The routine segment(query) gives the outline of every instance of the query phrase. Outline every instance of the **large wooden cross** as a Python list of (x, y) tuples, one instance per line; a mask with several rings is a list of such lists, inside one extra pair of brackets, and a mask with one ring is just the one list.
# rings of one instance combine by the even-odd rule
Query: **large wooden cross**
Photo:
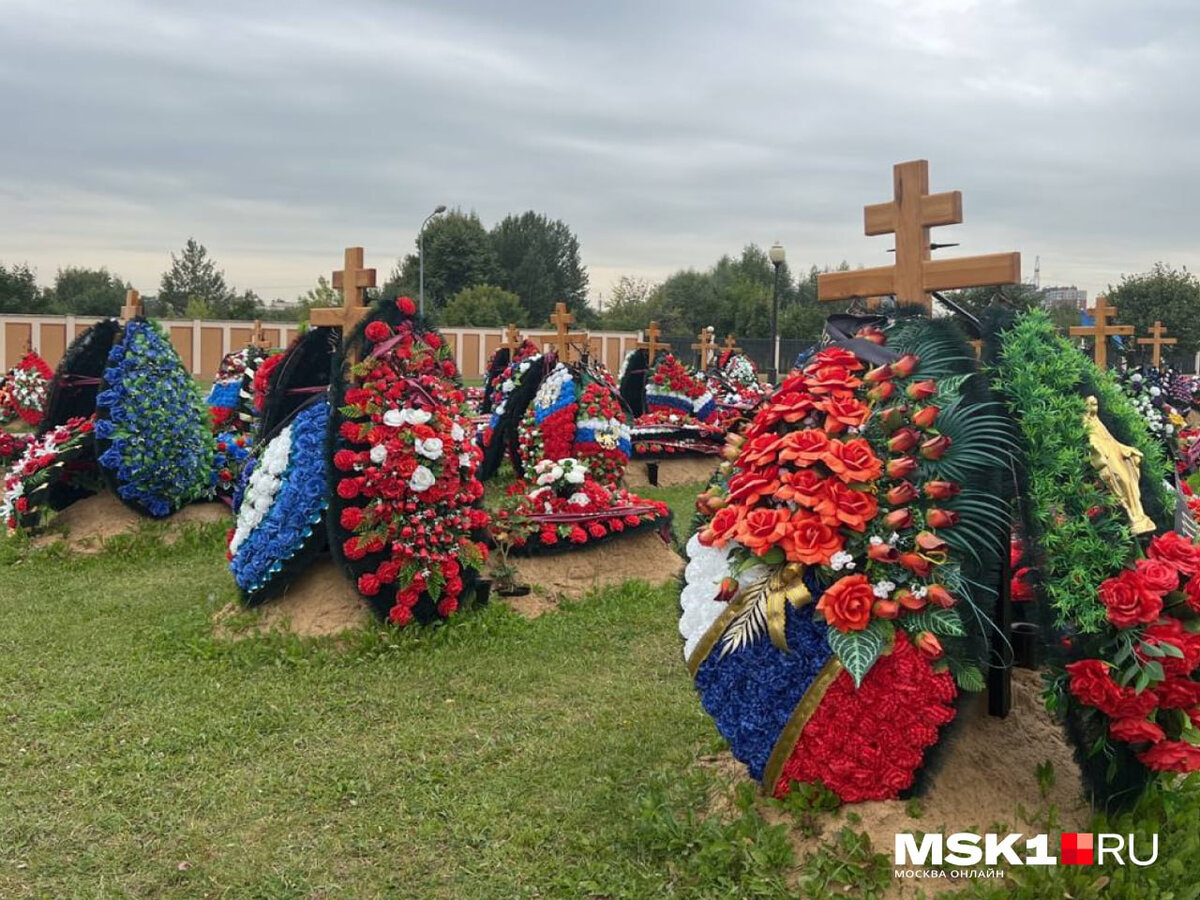
[(127, 322), (137, 317), (144, 315), (144, 309), (139, 292), (136, 290), (131, 289), (127, 291), (125, 303), (122, 307), (120, 313), (120, 320)]
[(1108, 337), (1113, 335), (1130, 336), (1134, 334), (1134, 326), (1110, 324), (1107, 320), (1117, 315), (1117, 309), (1108, 306), (1106, 295), (1097, 296), (1095, 308), (1087, 311), (1094, 317), (1094, 324), (1090, 326), (1071, 326), (1068, 333), (1073, 337), (1094, 337), (1094, 359), (1097, 366), (1103, 369), (1107, 367), (1107, 349)]
[(572, 339), (583, 339), (585, 349), (587, 345), (587, 332), (571, 333), (569, 327), (574, 321), (574, 317), (567, 309), (565, 303), (559, 301), (556, 305), (555, 312), (550, 318), (551, 323), (556, 326), (556, 335), (548, 340), (543, 340), (543, 344), (551, 344), (563, 362), (571, 362)]
[(690, 345), (691, 349), (696, 350), (698, 354), (699, 361), (698, 368), (702, 371), (707, 368), (710, 356), (714, 351), (715, 343), (713, 339), (713, 331), (712, 326), (701, 330), (697, 337), (697, 342)]
[(864, 212), (865, 234), (869, 236), (895, 233), (895, 265), (818, 275), (818, 299), (827, 302), (893, 294), (899, 304), (919, 304), (931, 311), (930, 291), (1020, 283), (1020, 253), (1012, 252), (936, 260), (931, 259), (930, 227), (962, 223), (962, 198), (960, 190), (929, 194), (928, 161), (917, 160), (894, 165), (894, 200), (866, 206)]
[(515, 324), (509, 324), (505, 331), (504, 340), (502, 346), (509, 350), (510, 360), (514, 358), (521, 344), (521, 336), (520, 331)]
[[(363, 247), (351, 247), (344, 250), (344, 269), (333, 272), (332, 286), (343, 291), (343, 307), (319, 308), (311, 309), (309, 313), (310, 326), (318, 327), (332, 327), (341, 329), (345, 338), (368, 313), (369, 309), (364, 304), (365, 290), (376, 286), (376, 270), (363, 268), (364, 252)], [(353, 357), (351, 363), (358, 361)]]
[(723, 345), (723, 349), (728, 351), (741, 352), (742, 348), (736, 345), (736, 341), (735, 336), (731, 333), (729, 333), (726, 338)]
[(1152, 345), (1152, 362), (1154, 367), (1159, 368), (1161, 361), (1161, 349), (1163, 345), (1174, 345), (1178, 343), (1178, 339), (1165, 337), (1165, 330), (1162, 321), (1156, 321), (1150, 331), (1152, 338), (1137, 338), (1138, 345)]
[(264, 350), (270, 349), (272, 342), (266, 336), (262, 328), (262, 324), (261, 319), (255, 319), (252, 333), (249, 340), (250, 345)]
[(648, 349), (648, 365), (652, 366), (658, 351), (660, 350), (671, 351), (671, 346), (669, 343), (658, 341), (661, 334), (657, 321), (652, 321), (646, 331), (646, 340), (636, 344), (636, 349)]

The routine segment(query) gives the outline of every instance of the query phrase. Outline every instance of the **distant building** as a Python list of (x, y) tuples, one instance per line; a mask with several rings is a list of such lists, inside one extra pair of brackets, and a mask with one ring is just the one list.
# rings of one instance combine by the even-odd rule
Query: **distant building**
[(1056, 286), (1043, 289), (1044, 298), (1046, 305), (1051, 306), (1067, 305), (1080, 310), (1087, 309), (1087, 292), (1073, 285), (1068, 287)]

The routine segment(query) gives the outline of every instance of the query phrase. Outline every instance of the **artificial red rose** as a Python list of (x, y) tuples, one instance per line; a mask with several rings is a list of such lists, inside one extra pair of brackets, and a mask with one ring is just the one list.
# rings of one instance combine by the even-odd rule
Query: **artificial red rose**
[(793, 514), (785, 535), (780, 545), (784, 550), (789, 562), (813, 565), (827, 565), (834, 554), (842, 549), (843, 541), (834, 529), (825, 524), (818, 516), (805, 510), (800, 510)]
[(1157, 742), (1165, 739), (1165, 733), (1160, 727), (1150, 720), (1143, 718), (1123, 718), (1111, 722), (1109, 726), (1109, 734), (1114, 739), (1130, 743), (1151, 742)]
[(1183, 741), (1162, 740), (1138, 755), (1138, 759), (1149, 768), (1154, 770), (1181, 773), (1187, 773), (1200, 770), (1200, 748)]
[(457, 610), (458, 606), (457, 598), (452, 596), (446, 596), (437, 605), (438, 614), (443, 618), (447, 618)]
[(937, 394), (937, 386), (934, 380), (922, 380), (924, 381), (914, 382), (909, 384), (906, 389), (906, 395), (911, 399), (917, 401), (927, 400)]
[(335, 452), (333, 459), (334, 467), (341, 471), (352, 471), (357, 460), (357, 454), (349, 450), (343, 449)]
[(868, 441), (862, 438), (857, 438), (844, 442), (835, 440), (830, 442), (829, 454), (823, 462), (845, 483), (866, 483), (878, 479), (882, 473), (882, 463), (873, 451)]
[(777, 466), (760, 472), (752, 471), (740, 473), (732, 478), (729, 483), (729, 496), (731, 500), (749, 506), (757, 503), (759, 499), (765, 497), (770, 498), (780, 488), (779, 473)]
[(361, 546), (358, 537), (352, 537), (343, 542), (343, 552), (347, 559), (354, 561), (360, 560), (366, 556), (367, 551)]
[(553, 526), (545, 525), (540, 532), (539, 539), (542, 544), (549, 545), (557, 544), (558, 538), (556, 530)]
[(952, 442), (950, 437), (944, 434), (933, 437), (921, 443), (920, 452), (921, 457), (927, 460), (937, 460), (941, 459), (951, 446)]
[(864, 381), (871, 384), (880, 384), (891, 380), (895, 377), (889, 365), (885, 364), (871, 369), (862, 377)]
[(885, 599), (880, 599), (875, 602), (872, 608), (872, 613), (876, 618), (891, 620), (895, 619), (899, 616), (900, 610), (900, 605), (895, 600)]
[(952, 511), (944, 510), (937, 508), (931, 508), (926, 511), (926, 524), (933, 529), (951, 527), (958, 523), (959, 519), (959, 513)]
[(949, 547), (945, 540), (930, 532), (924, 531), (916, 535), (914, 542), (919, 552), (937, 564), (943, 564), (948, 560), (949, 552)]
[(724, 547), (729, 540), (734, 539), (739, 528), (744, 512), (744, 508), (740, 506), (727, 506), (717, 512), (709, 523), (700, 533), (699, 538), (701, 543), (708, 546)]
[(882, 541), (874, 543), (871, 543), (868, 548), (868, 557), (873, 561), (890, 564), (894, 564), (898, 563), (899, 557), (899, 553), (892, 544)]
[(947, 588), (940, 584), (931, 584), (926, 586), (926, 600), (935, 606), (945, 609), (953, 606), (955, 601), (953, 596)]
[(867, 399), (872, 403), (877, 405), (887, 401), (891, 398), (895, 391), (895, 382), (887, 381), (876, 385), (867, 391)]
[(1164, 709), (1188, 709), (1200, 703), (1200, 684), (1185, 678), (1175, 677), (1168, 677), (1165, 681), (1157, 685), (1154, 690), (1158, 697), (1158, 705)]
[(815, 509), (826, 495), (826, 479), (811, 467), (794, 471), (782, 470), (779, 477), (781, 485), (777, 493), (779, 500), (791, 501), (811, 509)]
[(374, 574), (368, 573), (360, 576), (357, 580), (357, 587), (360, 594), (367, 597), (374, 596), (379, 593), (381, 585), (380, 579)]
[(829, 496), (833, 510), (833, 517), (842, 524), (858, 532), (865, 531), (868, 523), (875, 517), (878, 511), (878, 504), (874, 495), (864, 491), (858, 491), (833, 481), (829, 488)]
[(1187, 575), (1196, 575), (1200, 570), (1200, 548), (1184, 537), (1174, 532), (1169, 532), (1154, 538), (1151, 542), (1147, 551), (1150, 558), (1168, 563)]
[(902, 588), (892, 596), (904, 609), (911, 611), (917, 611), (924, 608), (927, 604), (927, 600), (925, 596), (918, 596), (907, 588)]
[(363, 512), (361, 508), (354, 506), (348, 506), (343, 509), (340, 515), (340, 522), (342, 527), (347, 530), (352, 531), (356, 530), (363, 521)]
[(893, 375), (898, 378), (905, 378), (911, 376), (915, 371), (920, 360), (919, 356), (911, 353), (906, 353), (899, 359), (889, 364), (888, 367)]
[(808, 394), (795, 391), (785, 391), (775, 395), (770, 401), (773, 413), (781, 420), (790, 423), (795, 423), (801, 421), (815, 408), (814, 399)]
[(905, 425), (908, 409), (907, 405), (895, 405), (879, 411), (878, 419), (886, 434), (891, 435)]
[(894, 507), (905, 506), (911, 503), (917, 499), (919, 495), (915, 487), (909, 481), (903, 481), (889, 489), (886, 495), (886, 499), (889, 505)]
[(382, 321), (373, 321), (365, 327), (364, 334), (367, 339), (373, 343), (379, 343), (388, 339), (392, 333), (390, 326), (386, 323)]
[(870, 621), (872, 608), (875, 602), (872, 585), (866, 575), (850, 575), (842, 578), (825, 590), (818, 602), (816, 608), (822, 614), (829, 625), (843, 632), (859, 631), (865, 629)]
[(886, 469), (887, 474), (890, 478), (897, 479), (903, 479), (908, 477), (914, 473), (918, 468), (919, 464), (915, 458), (906, 456), (891, 459), (887, 462)]
[(860, 386), (863, 382), (842, 366), (832, 365), (823, 365), (818, 367), (808, 375), (806, 380), (809, 391), (814, 394), (827, 394), (837, 391), (851, 391)]
[(952, 498), (958, 495), (961, 489), (960, 485), (956, 483), (947, 481), (935, 481), (926, 481), (922, 486), (923, 491), (926, 497), (935, 500), (943, 500)]
[(932, 573), (933, 565), (928, 559), (917, 553), (910, 552), (900, 553), (899, 564), (911, 572), (919, 577), (927, 577)]
[(768, 433), (755, 438), (743, 444), (739, 453), (738, 464), (741, 468), (756, 467), (767, 467), (775, 463), (783, 441), (779, 436)]
[(403, 627), (412, 619), (412, 610), (407, 606), (397, 604), (390, 609), (388, 617), (388, 621), (393, 624)]
[(400, 566), (398, 562), (392, 560), (388, 560), (380, 564), (376, 571), (376, 576), (382, 584), (391, 584), (395, 582), (399, 574)]
[(830, 450), (832, 443), (824, 431), (813, 429), (793, 431), (784, 437), (778, 454), (780, 461), (794, 462), (797, 467), (810, 466), (819, 461), (824, 461)]
[(929, 404), (911, 416), (911, 420), (915, 426), (922, 430), (928, 430), (933, 424), (941, 410), (937, 407)]
[(828, 347), (816, 354), (814, 361), (815, 365), (810, 365), (806, 370), (825, 365), (839, 366), (850, 371), (858, 371), (866, 367), (852, 352), (840, 347)]
[(824, 398), (817, 407), (827, 415), (824, 426), (826, 432), (832, 434), (840, 433), (850, 427), (860, 427), (870, 415), (870, 409), (860, 401), (851, 395), (843, 397), (832, 395)]
[(915, 430), (910, 427), (904, 427), (895, 432), (889, 440), (887, 445), (890, 452), (897, 453), (905, 453), (917, 445), (920, 439), (920, 435)]
[(930, 632), (922, 631), (915, 636), (913, 643), (921, 653), (931, 660), (938, 660), (943, 654), (944, 650), (938, 638)]
[(1162, 594), (1176, 590), (1179, 586), (1180, 575), (1177, 569), (1169, 563), (1156, 559), (1140, 559), (1135, 562), (1135, 569), (1142, 583), (1147, 589)]
[(588, 525), (587, 530), (590, 536), (596, 539), (603, 538), (607, 533), (603, 525), (597, 522), (594, 522)]
[(760, 556), (765, 555), (775, 544), (779, 543), (787, 532), (789, 524), (789, 512), (785, 509), (761, 508), (749, 511), (742, 520), (737, 531), (737, 540), (754, 554)]
[(1108, 579), (1100, 585), (1098, 592), (1099, 598), (1106, 608), (1107, 620), (1120, 629), (1154, 622), (1162, 612), (1163, 605), (1161, 597), (1148, 590), (1135, 571), (1125, 570), (1117, 577)]
[(412, 316), (416, 314), (416, 306), (412, 300), (408, 296), (403, 296), (396, 299), (396, 304), (399, 310), (404, 314), (408, 316)]
[(1081, 704), (1098, 708), (1109, 706), (1119, 695), (1119, 688), (1112, 679), (1108, 664), (1097, 659), (1086, 659), (1067, 665), (1065, 668), (1069, 676), (1069, 691)]
[(913, 523), (913, 517), (911, 509), (907, 508), (902, 508), (893, 510), (884, 517), (884, 523), (886, 527), (894, 531), (900, 531), (912, 527)]

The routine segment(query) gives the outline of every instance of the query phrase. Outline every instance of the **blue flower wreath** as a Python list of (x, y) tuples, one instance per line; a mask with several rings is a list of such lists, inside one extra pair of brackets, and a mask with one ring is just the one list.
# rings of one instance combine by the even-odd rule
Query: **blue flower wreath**
[[(214, 489), (220, 494), (230, 494), (237, 490), (241, 483), (241, 473), (250, 456), (254, 439), (249, 435), (244, 435), (234, 431), (224, 431), (215, 436), (215, 451), (211, 476)], [(222, 471), (227, 469), (232, 477), (229, 481), (223, 482), (221, 478)]]
[[(325, 439), (330, 412), (328, 397), (323, 396), (298, 412), (290, 424), (288, 464), (280, 477), (281, 483), (270, 508), (261, 521), (239, 546), (230, 563), (230, 569), (247, 603), (252, 604), (266, 598), (264, 593), (293, 559), (300, 555), (314, 537), (325, 534), (321, 524), (327, 508)], [(236, 501), (239, 508), (244, 497), (244, 485), (254, 465), (247, 465)], [(281, 434), (272, 440), (284, 439)]]
[(96, 398), (97, 420), (95, 432), (100, 453), (99, 460), (115, 492), (126, 503), (155, 517), (167, 516), (189, 502), (210, 496), (214, 448), (208, 411), (194, 383), (165, 334), (155, 323), (139, 318), (126, 325), (123, 339), (112, 347), (103, 376), (102, 389)]

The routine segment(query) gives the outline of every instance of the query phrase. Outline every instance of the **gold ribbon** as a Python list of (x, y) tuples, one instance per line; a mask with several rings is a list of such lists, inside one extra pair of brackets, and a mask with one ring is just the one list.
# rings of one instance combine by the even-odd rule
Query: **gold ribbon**
[(835, 655), (831, 656), (797, 705), (776, 742), (765, 766), (761, 783), (762, 791), (771, 796), (784, 768), (804, 729), (824, 698), (826, 692), (843, 670), (843, 666)]
[[(801, 564), (788, 564), (777, 569), (768, 576), (767, 611), (768, 632), (773, 643), (780, 649), (787, 653), (785, 604), (790, 601), (797, 609), (812, 601), (811, 594), (803, 581), (805, 566)], [(753, 593), (739, 590), (739, 594), (729, 601), (725, 608), (704, 633), (687, 662), (690, 675), (694, 679), (700, 666), (716, 646), (730, 624), (753, 601)]]

